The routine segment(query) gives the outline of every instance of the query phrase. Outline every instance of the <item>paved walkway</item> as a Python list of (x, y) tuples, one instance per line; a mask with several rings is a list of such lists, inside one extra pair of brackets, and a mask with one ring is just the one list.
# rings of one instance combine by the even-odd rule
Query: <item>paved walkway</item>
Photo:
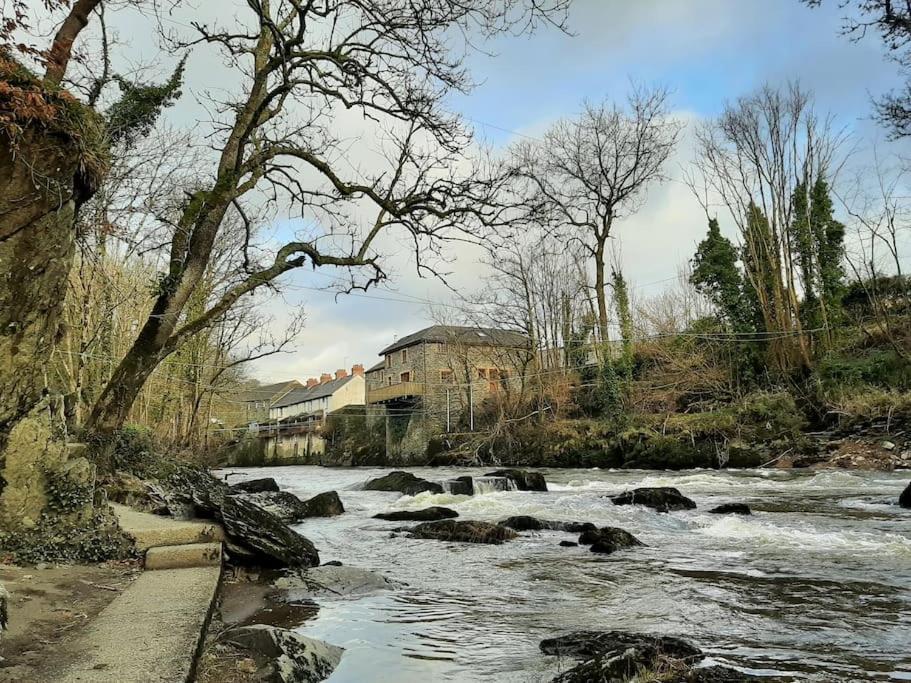
[(121, 505), (113, 505), (121, 528), (134, 539), (136, 549), (145, 555), (145, 571), (78, 634), (64, 646), (61, 655), (50, 662), (42, 680), (64, 683), (179, 683), (190, 680), (219, 585), (223, 534), (221, 527), (208, 521), (198, 520), (183, 521), (137, 511)]
[(167, 569), (144, 572), (74, 638), (64, 646), (56, 662), (50, 664), (44, 681), (63, 683), (180, 683), (189, 681), (217, 591), (221, 567), (199, 567), (183, 569)]

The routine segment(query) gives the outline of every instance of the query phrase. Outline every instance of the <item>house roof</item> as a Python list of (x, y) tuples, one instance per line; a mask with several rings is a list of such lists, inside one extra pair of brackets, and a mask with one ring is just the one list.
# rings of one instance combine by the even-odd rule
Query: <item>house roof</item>
[(403, 337), (380, 351), (380, 355), (385, 355), (394, 351), (421, 343), (428, 342), (448, 343), (479, 346), (498, 346), (514, 348), (521, 348), (527, 346), (529, 340), (525, 334), (513, 330), (493, 328), (441, 325), (435, 325)]
[(385, 368), (385, 360), (381, 360), (369, 368), (365, 372), (367, 373), (374, 372)]
[(265, 385), (261, 385), (250, 387), (241, 391), (238, 400), (242, 402), (260, 402), (271, 403), (280, 399), (289, 392), (293, 390), (305, 386), (296, 380), (286, 380), (286, 381)]
[(305, 386), (293, 390), (289, 392), (279, 400), (274, 403), (271, 407), (276, 408), (281, 408), (324, 397), (330, 396), (342, 387), (357, 377), (357, 375), (349, 375), (345, 377), (328, 381), (309, 388)]

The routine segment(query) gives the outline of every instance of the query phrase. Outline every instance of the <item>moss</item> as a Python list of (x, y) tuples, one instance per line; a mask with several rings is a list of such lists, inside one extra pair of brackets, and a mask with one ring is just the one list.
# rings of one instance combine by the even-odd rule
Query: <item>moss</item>
[(59, 518), (49, 515), (42, 518), (37, 527), (28, 533), (14, 533), (0, 534), (0, 554), (19, 564), (33, 564), (41, 562), (89, 563), (128, 558), (133, 554), (132, 543), (118, 527), (112, 513), (105, 507), (94, 514), (88, 525), (78, 526), (60, 522)]
[(107, 131), (103, 117), (91, 108), (81, 103), (65, 90), (56, 86), (49, 86), (24, 66), (7, 55), (0, 54), (0, 128), (14, 149), (26, 130), (33, 128), (38, 128), (60, 136), (75, 147), (81, 183), (88, 188), (96, 188), (109, 169), (111, 163)]

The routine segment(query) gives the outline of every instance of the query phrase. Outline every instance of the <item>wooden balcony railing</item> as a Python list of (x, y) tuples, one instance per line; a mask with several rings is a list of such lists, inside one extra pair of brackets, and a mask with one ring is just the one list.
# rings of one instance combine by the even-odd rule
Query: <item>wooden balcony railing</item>
[(399, 383), (367, 390), (367, 403), (381, 403), (399, 399), (422, 396), (424, 392), (422, 383), (414, 382), (401, 382)]

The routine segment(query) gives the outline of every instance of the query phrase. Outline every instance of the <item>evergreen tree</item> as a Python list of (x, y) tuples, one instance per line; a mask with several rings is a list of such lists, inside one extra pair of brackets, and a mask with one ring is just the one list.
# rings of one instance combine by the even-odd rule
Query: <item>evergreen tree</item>
[(622, 348), (622, 373), (628, 376), (632, 373), (633, 337), (633, 324), (627, 284), (620, 270), (613, 269), (611, 274), (614, 304), (618, 318), (621, 336)]
[(796, 247), (795, 259), (800, 269), (801, 282), (804, 292), (803, 319), (805, 323), (812, 323), (817, 316), (818, 303), (816, 293), (817, 265), (817, 243), (812, 216), (811, 204), (805, 183), (799, 183), (795, 188), (791, 201), (793, 218), (791, 229), (792, 244)]
[(752, 317), (746, 297), (743, 277), (737, 265), (738, 257), (737, 249), (730, 240), (721, 235), (718, 220), (713, 218), (709, 220), (708, 235), (698, 246), (692, 262), (693, 269), (689, 280), (698, 291), (708, 298), (725, 321), (736, 331), (750, 331)]
[(818, 257), (818, 273), (820, 290), (825, 304), (828, 324), (832, 325), (832, 317), (838, 309), (840, 300), (844, 292), (845, 275), (843, 261), (845, 228), (843, 224), (836, 220), (833, 215), (833, 204), (829, 195), (829, 187), (824, 178), (819, 177), (811, 190), (811, 218)]

